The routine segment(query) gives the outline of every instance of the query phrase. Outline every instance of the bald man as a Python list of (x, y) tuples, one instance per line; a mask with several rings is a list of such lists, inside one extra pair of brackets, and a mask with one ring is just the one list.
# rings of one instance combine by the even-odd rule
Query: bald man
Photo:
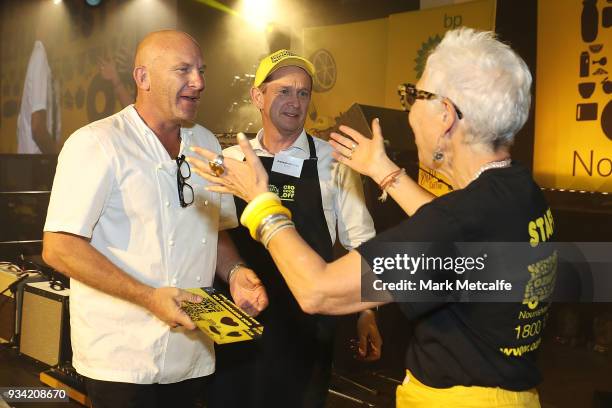
[(208, 375), (214, 372), (214, 355), (212, 343), (178, 306), (184, 301), (200, 301), (197, 297), (179, 288), (211, 286), (215, 272), (229, 283), (234, 300), (255, 315), (268, 304), (265, 291), (253, 271), (243, 266), (225, 230), (237, 226), (233, 200), (205, 190), (206, 181), (190, 171), (186, 158), (191, 155), (190, 145), (203, 146), (221, 153), (220, 145), (210, 131), (193, 123), (201, 94), (205, 87), (203, 57), (198, 43), (187, 34), (175, 31), (161, 31), (147, 35), (137, 49), (133, 74), (137, 89), (136, 103), (109, 117), (83, 127), (70, 136), (60, 153), (45, 226), (43, 256), (46, 262), (71, 278), (70, 310), (73, 365), (86, 379), (88, 393), (94, 407), (140, 407), (193, 406), (201, 396)]

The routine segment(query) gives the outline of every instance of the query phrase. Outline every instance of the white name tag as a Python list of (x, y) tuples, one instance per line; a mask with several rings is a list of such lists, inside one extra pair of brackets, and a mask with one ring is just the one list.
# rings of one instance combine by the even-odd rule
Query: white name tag
[(293, 157), (287, 154), (280, 153), (275, 155), (274, 161), (271, 170), (275, 172), (292, 176), (298, 178), (300, 177), (303, 165), (304, 160), (302, 159)]

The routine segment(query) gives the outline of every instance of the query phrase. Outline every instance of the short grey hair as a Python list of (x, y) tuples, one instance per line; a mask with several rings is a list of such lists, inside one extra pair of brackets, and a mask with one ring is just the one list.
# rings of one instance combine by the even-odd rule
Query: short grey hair
[(483, 144), (494, 150), (502, 146), (511, 146), (515, 135), (525, 123), (529, 114), (531, 102), (530, 92), (532, 77), (527, 66), (520, 56), (507, 45), (499, 41), (493, 32), (475, 30), (470, 28), (464, 27), (447, 32), (442, 40), (428, 58), (425, 73), (427, 77), (427, 85), (435, 93), (449, 98), (463, 113), (469, 136), (465, 143), (474, 144)]

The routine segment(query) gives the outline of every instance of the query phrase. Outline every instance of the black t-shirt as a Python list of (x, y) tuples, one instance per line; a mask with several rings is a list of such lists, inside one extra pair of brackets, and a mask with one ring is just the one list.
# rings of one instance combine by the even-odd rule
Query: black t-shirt
[[(549, 304), (543, 301), (538, 302), (488, 303), (455, 302), (451, 303), (420, 302), (400, 303), (400, 308), (408, 317), (418, 319), (414, 334), (406, 354), (406, 367), (424, 384), (438, 388), (445, 388), (457, 385), (498, 387), (518, 391), (530, 389), (541, 381), (541, 376), (535, 364), (535, 352), (540, 344)], [(551, 213), (540, 190), (525, 167), (514, 162), (511, 167), (486, 171), (466, 188), (449, 193), (421, 207), (414, 215), (395, 227), (384, 232), (356, 249), (371, 267), (383, 243), (398, 242), (530, 242), (535, 249), (540, 241), (551, 241), (554, 227)], [(532, 277), (526, 265), (512, 273), (526, 284)]]

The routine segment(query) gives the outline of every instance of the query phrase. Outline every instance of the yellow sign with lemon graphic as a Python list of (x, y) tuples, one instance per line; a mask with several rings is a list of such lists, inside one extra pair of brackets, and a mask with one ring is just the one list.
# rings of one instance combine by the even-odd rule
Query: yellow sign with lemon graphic
[(534, 153), (534, 175), (542, 187), (603, 192), (612, 192), (612, 76), (608, 62), (612, 56), (612, 3), (594, 0), (575, 1), (563, 0), (539, 0), (538, 5), (538, 31), (535, 146)]

